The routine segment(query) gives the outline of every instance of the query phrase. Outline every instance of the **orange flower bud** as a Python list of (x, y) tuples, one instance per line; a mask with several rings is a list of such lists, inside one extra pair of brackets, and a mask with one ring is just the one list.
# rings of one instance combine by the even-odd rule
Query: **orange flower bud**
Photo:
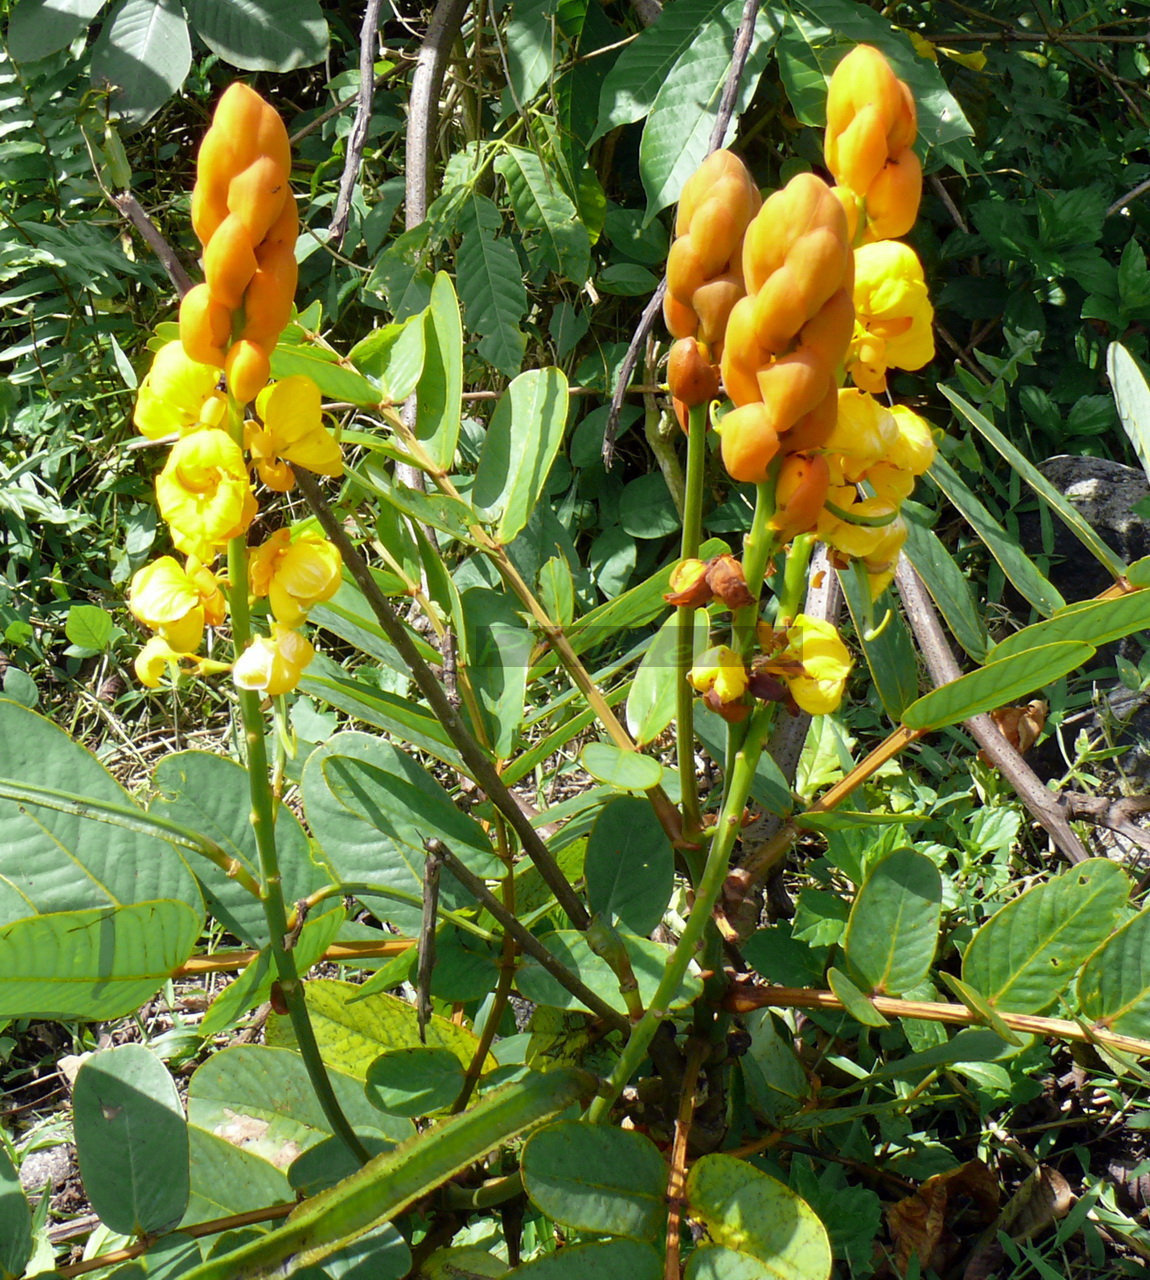
[(711, 363), (706, 347), (694, 338), (681, 338), (672, 346), (668, 363), (668, 384), (673, 396), (690, 408), (705, 404), (718, 395), (719, 381), (718, 369)]
[(745, 293), (741, 276), (732, 272), (712, 278), (695, 291), (691, 302), (699, 320), (699, 336), (717, 352), (721, 352), (730, 313), (736, 303)]
[(728, 150), (723, 149), (710, 153), (683, 186), (677, 212), (675, 231), (676, 236), (683, 236), (690, 230), (694, 215), (698, 209), (723, 179), (735, 179), (733, 188), (727, 181), (722, 184), (722, 193), (729, 200), (733, 192), (739, 203), (739, 213), (746, 212), (747, 222), (757, 212), (760, 202), (757, 189), (741, 160)]
[(213, 296), (230, 311), (238, 310), (242, 304), (243, 296), (258, 266), (252, 242), (243, 223), (236, 214), (230, 214), (216, 230), (205, 248), (203, 260), (206, 282)]
[(241, 339), (232, 345), (227, 354), (225, 369), (229, 388), (238, 401), (242, 404), (252, 400), (266, 384), (270, 375), (270, 362), (268, 354), (263, 347), (248, 339)]
[(298, 278), (298, 268), (292, 247), (286, 246), (273, 246), (268, 250), (261, 250), (258, 256), (260, 265), (252, 278), (244, 298), (244, 322), (240, 337), (249, 339), (270, 350), (289, 320)]
[(186, 354), (190, 360), (220, 368), (225, 364), (225, 348), (231, 333), (231, 316), (227, 307), (214, 298), (207, 284), (202, 284), (192, 287), (181, 301), (179, 314), (180, 336)]
[(697, 249), (694, 237), (687, 235), (678, 239), (672, 244), (668, 257), (666, 272), (669, 292), (682, 299), (691, 300), (696, 289), (702, 286), (709, 274), (705, 269), (703, 261)]
[(243, 224), (252, 245), (258, 245), (282, 213), (285, 200), (289, 197), (286, 173), (271, 156), (263, 155), (231, 179), (227, 194), (227, 208)]
[(833, 377), (828, 377), (826, 392), (816, 407), (797, 421), (794, 426), (780, 436), (780, 446), (788, 453), (799, 453), (810, 452), (823, 448), (835, 429), (838, 412), (838, 389)]
[(825, 458), (820, 455), (788, 454), (781, 465), (776, 488), (776, 510), (769, 523), (772, 528), (788, 540), (813, 528), (823, 505), (829, 482), (829, 469)]
[(668, 288), (663, 301), (664, 321), (669, 332), (676, 338), (684, 338), (693, 336), (699, 328), (699, 317), (691, 306), (678, 297)]
[(840, 288), (826, 303), (802, 328), (799, 335), (800, 347), (814, 354), (829, 369), (834, 369), (844, 361), (850, 341), (853, 335), (855, 315), (853, 301), (850, 290)]
[(761, 397), (769, 409), (776, 431), (786, 431), (801, 418), (815, 409), (826, 394), (828, 368), (814, 353), (801, 349), (782, 357), (758, 372), (757, 379)]
[(800, 173), (767, 199), (751, 224), (744, 239), (743, 272), (748, 292), (756, 292), (770, 274), (781, 266), (792, 243), (813, 226), (825, 223), (830, 214), (824, 213), (826, 197), (830, 194), (826, 184), (813, 173)]
[(730, 476), (738, 482), (761, 483), (767, 479), (768, 469), (779, 448), (779, 442), (771, 414), (762, 402), (755, 401), (733, 410), (724, 417), (719, 428), (723, 463)]
[(921, 198), (922, 180), (921, 161), (912, 149), (906, 148), (887, 161), (865, 193), (867, 224), (865, 239), (871, 241), (894, 239), (906, 234), (915, 223)]
[(721, 361), (722, 380), (726, 394), (738, 407), (761, 400), (756, 375), (758, 368), (769, 359), (769, 353), (762, 350), (757, 340), (755, 327), (754, 298), (746, 295), (734, 305), (728, 319)]

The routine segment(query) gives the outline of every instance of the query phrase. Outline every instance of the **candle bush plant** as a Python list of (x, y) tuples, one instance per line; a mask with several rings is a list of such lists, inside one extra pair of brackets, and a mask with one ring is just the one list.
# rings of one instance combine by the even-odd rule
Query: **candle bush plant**
[[(238, 82), (223, 94), (200, 146), (190, 212), (204, 273), (157, 335), (133, 416), (140, 435), (169, 452), (155, 464), (155, 499), (171, 548), (133, 573), (126, 605), (147, 633), (133, 664), (140, 684), (173, 697), (199, 680), (228, 693), (236, 712), (238, 759), (176, 750), (156, 766), (147, 805), (127, 796), (93, 756), (23, 705), (0, 702), (7, 756), (0, 785), (0, 836), (16, 851), (0, 938), (0, 1017), (112, 1020), (130, 1015), (201, 960), (204, 930), (221, 930), (246, 949), (245, 966), (189, 1033), (195, 1066), (182, 1096), (160, 1056), (138, 1043), (99, 1048), (78, 1069), (73, 1100), (81, 1176), (107, 1236), (87, 1263), (213, 1280), (262, 1275), (484, 1275), (819, 1279), (872, 1272), (879, 1198), (808, 1155), (854, 1150), (872, 1125), (893, 1143), (945, 1070), (967, 1068), (985, 1090), (1058, 1039), (1088, 1042), (1116, 1064), (1150, 1051), (1150, 1004), (1140, 976), (1150, 928), (1117, 864), (1091, 857), (948, 936), (956, 879), (935, 846), (902, 837), (915, 808), (869, 808), (866, 783), (911, 743), (1022, 698), (1083, 664), (1100, 642), (1146, 626), (1146, 565), (1114, 566), (1115, 589), (972, 652), (973, 669), (920, 696), (907, 632), (890, 589), (899, 565), (914, 564), (946, 617), (968, 622), (954, 594), (955, 567), (912, 506), (917, 481), (939, 473), (939, 430), (891, 390), (933, 358), (932, 309), (924, 268), (910, 245), (922, 184), (915, 96), (877, 48), (862, 43), (837, 64), (826, 91), (825, 178), (805, 169), (767, 193), (733, 150), (714, 149), (682, 186), (667, 265), (668, 393), (687, 440), (678, 555), (638, 584), (590, 608), (563, 548), (523, 536), (541, 520), (567, 423), (570, 386), (558, 367), (529, 368), (510, 382), (480, 436), (463, 434), (464, 349), (457, 290), (445, 272), (430, 282), (425, 307), (340, 352), (324, 339), (318, 308), (295, 311), (297, 211), (287, 130), (272, 105)], [(999, 1186), (973, 1159), (917, 1180), (889, 1209), (889, 1262), (901, 1275), (948, 1256), (941, 1218), (971, 1199), (989, 1227)], [(777, 756), (788, 727), (832, 715), (847, 698), (880, 703), (891, 722), (885, 741), (815, 797), (796, 793)], [(763, 889), (797, 838), (827, 836), (829, 869), (852, 884), (849, 904), (810, 898), (792, 923), (761, 915)], [(15, 1187), (0, 1194), (0, 1274), (38, 1274), (31, 1211)], [(525, 793), (537, 770), (578, 744), (581, 787), (541, 813)], [(715, 485), (754, 504), (739, 537), (704, 537), (703, 508)], [(300, 693), (343, 714), (346, 726), (309, 739)], [(844, 583), (850, 625), (819, 610), (830, 574)], [(215, 1041), (255, 1011), (263, 1042)], [(980, 410), (954, 395), (960, 414), (994, 442)], [(903, 1052), (882, 1066), (872, 1046), (897, 1034)]]

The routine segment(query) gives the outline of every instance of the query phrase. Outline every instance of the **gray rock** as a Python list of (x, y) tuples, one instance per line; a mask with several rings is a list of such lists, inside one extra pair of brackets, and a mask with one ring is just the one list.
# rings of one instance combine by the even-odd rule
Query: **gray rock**
[[(1129, 563), (1150, 554), (1150, 521), (1134, 514), (1132, 507), (1150, 494), (1150, 484), (1142, 471), (1104, 458), (1057, 455), (1038, 464), (1038, 471), (1079, 510), (1086, 520), (1116, 553)], [(1065, 526), (1055, 518), (1054, 560), (1048, 577), (1068, 601), (1090, 598), (1111, 584), (1110, 575), (1081, 545)], [(1038, 520), (1031, 518), (1019, 523), (1024, 548), (1032, 555), (1042, 551)]]
[(26, 1194), (35, 1195), (46, 1189), (50, 1193), (63, 1185), (76, 1169), (74, 1148), (67, 1143), (56, 1146), (38, 1149), (25, 1156), (20, 1165), (19, 1174), (20, 1184)]

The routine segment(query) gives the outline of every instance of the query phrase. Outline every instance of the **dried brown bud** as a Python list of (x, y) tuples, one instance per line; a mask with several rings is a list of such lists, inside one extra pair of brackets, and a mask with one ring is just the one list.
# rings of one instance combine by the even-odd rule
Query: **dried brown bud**
[(704, 606), (712, 599), (713, 591), (707, 580), (708, 565), (697, 559), (685, 559), (675, 566), (670, 577), (670, 591), (664, 595), (664, 600), (673, 606), (695, 608)]
[(674, 398), (681, 401), (690, 408), (705, 404), (718, 395), (719, 387), (719, 370), (711, 361), (707, 347), (696, 339), (688, 337), (679, 339), (672, 345), (669, 358), (667, 375), (668, 385)]
[(756, 600), (747, 587), (742, 564), (732, 555), (728, 553), (716, 556), (709, 562), (706, 572), (706, 582), (715, 596), (728, 608), (733, 610), (753, 605)]

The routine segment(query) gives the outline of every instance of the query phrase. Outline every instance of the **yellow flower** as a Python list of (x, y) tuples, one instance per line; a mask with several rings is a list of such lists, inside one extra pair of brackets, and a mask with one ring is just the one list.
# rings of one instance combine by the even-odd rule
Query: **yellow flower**
[(293, 539), (290, 529), (281, 528), (251, 554), (250, 581), (252, 592), (257, 597), (267, 596), (276, 621), (288, 627), (294, 627), (304, 620), (307, 610), (314, 604), (331, 598), (340, 587), (342, 568), (340, 555), (336, 546), (315, 532), (305, 532)]
[(186, 568), (182, 568), (173, 557), (165, 556), (137, 571), (130, 585), (128, 602), (130, 610), (138, 620), (156, 632), (172, 650), (184, 654), (193, 653), (200, 645), (205, 624), (218, 626), (225, 616), (226, 605), (214, 574), (193, 557), (188, 558)]
[(900, 553), (908, 535), (908, 530), (902, 518), (898, 517), (883, 530), (883, 538), (864, 559), (872, 602), (877, 599), (893, 579)]
[(267, 486), (277, 491), (287, 491), (295, 484), (289, 462), (321, 475), (337, 476), (342, 474), (343, 466), (339, 444), (323, 424), (320, 391), (312, 380), (304, 376), (292, 376), (266, 388), (257, 397), (257, 410), (263, 424), (249, 420), (245, 427), (245, 444), (250, 451), (260, 477)]
[(162, 347), (156, 354), (150, 370), (141, 383), (133, 419), (138, 430), (148, 439), (159, 439), (175, 433), (183, 435), (205, 426), (221, 426), (227, 407), (226, 397), (216, 389), (221, 370), (191, 360), (186, 356), (181, 342), (173, 341)]
[(935, 459), (936, 447), (929, 423), (907, 406), (897, 405), (891, 408), (898, 430), (887, 452), (886, 460), (895, 466), (916, 476), (923, 475)]
[(178, 652), (170, 646), (160, 634), (150, 638), (138, 653), (134, 661), (134, 669), (137, 677), (141, 684), (148, 688), (157, 688), (161, 683), (164, 672), (172, 667), (179, 669), (179, 663), (189, 661), (189, 654)]
[(314, 656), (315, 650), (308, 640), (296, 630), (274, 623), (271, 637), (257, 636), (238, 658), (233, 668), (233, 682), (241, 689), (260, 692), (269, 697), (278, 696), (295, 688), (304, 670)]
[(834, 429), (824, 447), (829, 455), (838, 455), (843, 476), (852, 483), (858, 482), (871, 466), (886, 456), (897, 435), (897, 425), (889, 410), (864, 391), (854, 388), (841, 388), (838, 393), (838, 412)]
[(210, 561), (227, 540), (245, 532), (258, 509), (250, 486), (242, 450), (224, 430), (208, 428), (186, 436), (176, 443), (163, 470), (156, 480), (157, 501), (161, 514), (170, 527), (172, 540), (177, 548), (202, 561)]
[(704, 694), (713, 691), (721, 703), (728, 703), (740, 699), (746, 691), (748, 680), (748, 672), (738, 656), (729, 646), (715, 646), (703, 653), (688, 674), (688, 680), (697, 691)]
[(838, 708), (852, 663), (847, 649), (835, 627), (828, 622), (799, 613), (785, 632), (785, 644), (781, 652), (769, 659), (766, 669), (782, 676), (796, 705), (811, 715), (830, 713)]
[(853, 499), (839, 492), (835, 498), (846, 497), (846, 501), (834, 501), (846, 519), (826, 509), (820, 514), (817, 527), (818, 537), (844, 555), (854, 558), (865, 558), (884, 540), (888, 523), (895, 519), (895, 507), (881, 498)]
[(920, 262), (912, 249), (900, 242), (887, 240), (861, 246), (855, 253), (854, 301), (857, 321), (849, 359), (853, 382), (867, 392), (878, 393), (886, 390), (886, 370), (890, 367), (916, 371), (934, 357), (932, 325), (933, 315)]

